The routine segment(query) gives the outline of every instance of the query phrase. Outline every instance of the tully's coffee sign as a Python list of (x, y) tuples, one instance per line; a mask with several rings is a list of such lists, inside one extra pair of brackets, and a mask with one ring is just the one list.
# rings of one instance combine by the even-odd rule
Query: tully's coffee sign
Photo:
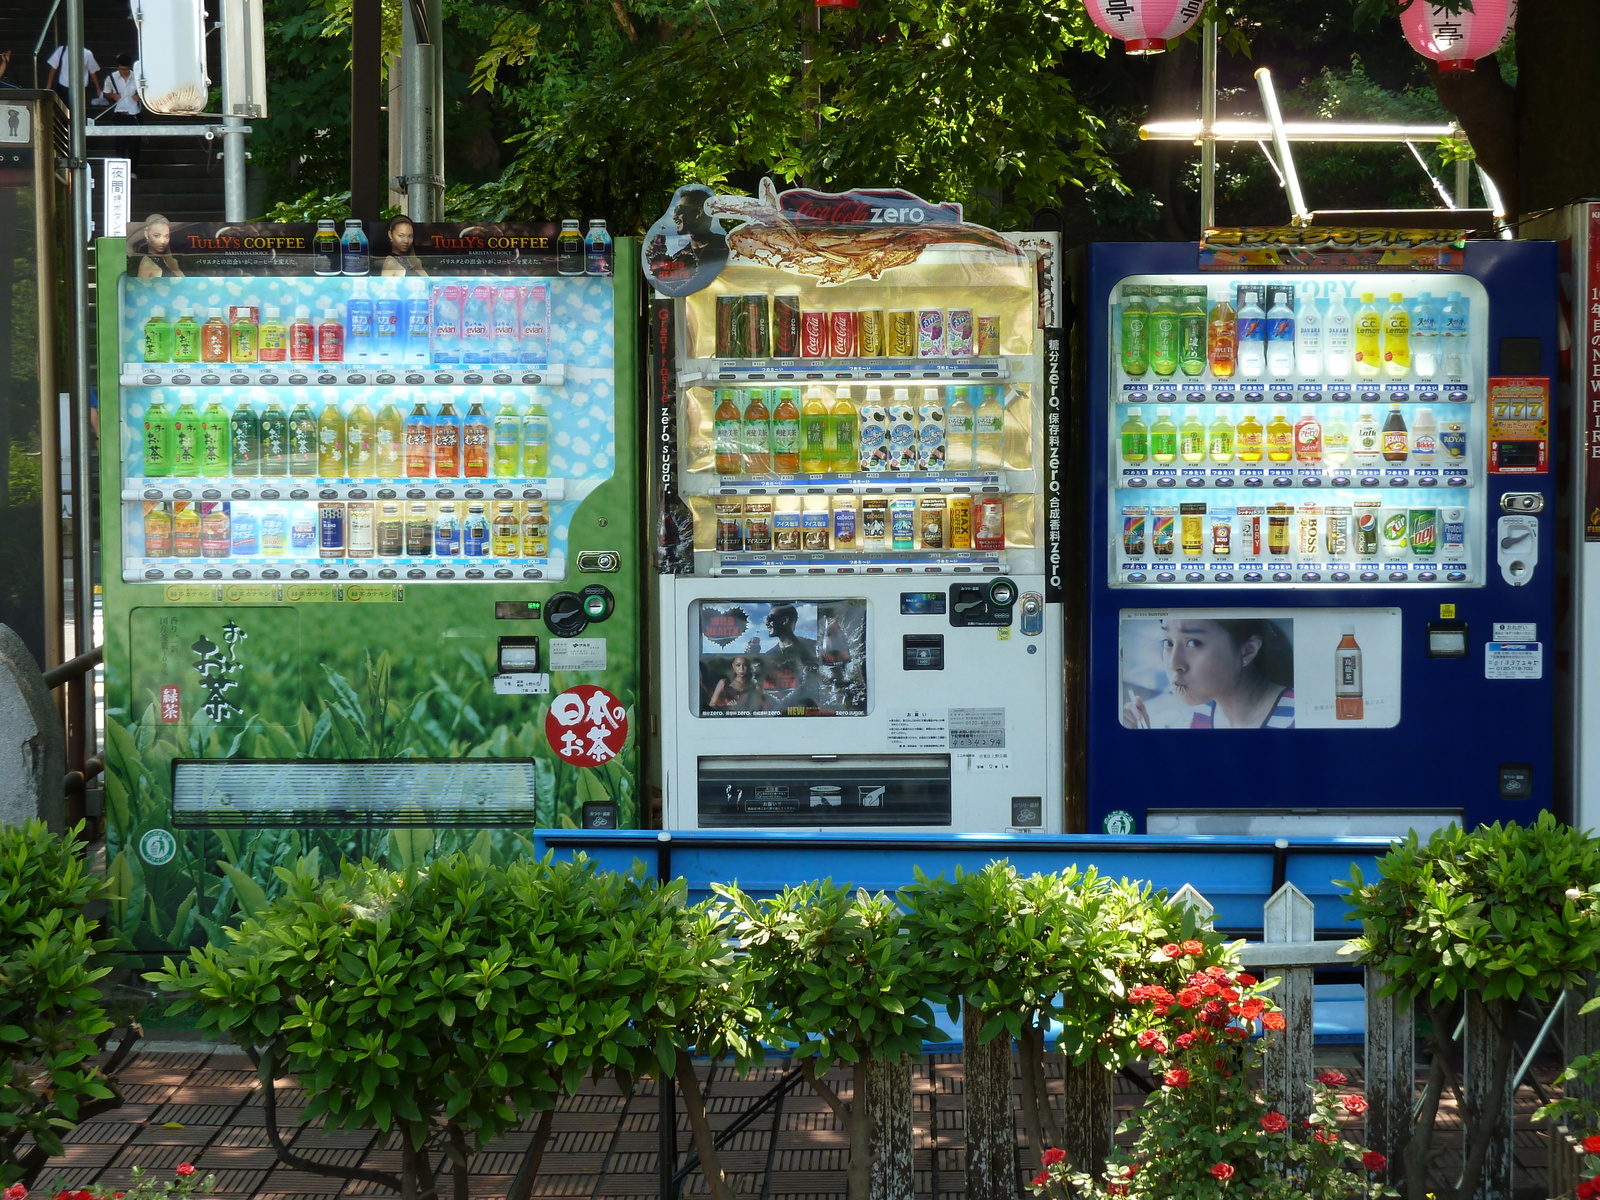
[[(261, 222), (214, 223), (172, 222), (156, 216), (127, 226), (128, 273), (145, 278), (244, 274), (286, 276), (342, 273), (382, 275), (462, 275), (483, 274), (556, 275), (559, 222), (503, 223), (417, 223), (400, 215), (373, 229), (361, 229), (357, 238), (350, 223), (335, 222), (331, 231), (312, 222), (277, 223)], [(367, 263), (367, 270), (344, 270), (344, 255), (352, 251)]]

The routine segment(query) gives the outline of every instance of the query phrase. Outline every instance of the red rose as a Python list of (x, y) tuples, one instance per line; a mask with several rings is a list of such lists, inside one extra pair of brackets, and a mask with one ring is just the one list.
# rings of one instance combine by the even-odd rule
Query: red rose
[(1223, 987), (1221, 993), (1223, 998), (1231, 1003), (1240, 1001), (1241, 993), (1236, 989), (1231, 987)]
[(1216, 997), (1221, 995), (1223, 987), (1214, 980), (1208, 980), (1205, 984), (1201, 985), (1200, 990), (1203, 995), (1210, 997)]
[(1260, 1017), (1265, 1009), (1265, 1001), (1259, 998), (1252, 997), (1241, 1002), (1240, 1007), (1240, 1014), (1244, 1019), (1252, 1021)]
[(1345, 1085), (1348, 1081), (1348, 1077), (1341, 1071), (1329, 1069), (1318, 1073), (1317, 1078), (1319, 1082), (1328, 1087), (1339, 1087)]
[(1582, 1141), (1582, 1148), (1587, 1153), (1600, 1153), (1600, 1134), (1586, 1136)]
[(1044, 1166), (1048, 1167), (1061, 1162), (1066, 1159), (1065, 1151), (1059, 1148), (1053, 1147), (1045, 1150), (1041, 1156), (1041, 1161)]
[(1577, 1200), (1593, 1200), (1600, 1191), (1600, 1177), (1583, 1182), (1577, 1185), (1575, 1192)]
[(1367, 1111), (1368, 1103), (1359, 1093), (1342, 1096), (1341, 1102), (1346, 1111), (1353, 1116), (1358, 1116)]
[(186, 1178), (195, 1174), (196, 1169), (191, 1163), (183, 1162), (177, 1165), (176, 1169), (176, 1174), (180, 1177)]
[(1362, 1165), (1370, 1172), (1379, 1172), (1384, 1170), (1387, 1164), (1387, 1159), (1385, 1155), (1376, 1151), (1368, 1151), (1362, 1154)]
[(1280, 1031), (1286, 1029), (1286, 1019), (1282, 1013), (1274, 1011), (1264, 1013), (1261, 1018), (1264, 1027), (1269, 1030)]
[(1270, 1133), (1276, 1133), (1283, 1132), (1288, 1126), (1288, 1119), (1284, 1114), (1274, 1111), (1269, 1111), (1260, 1118), (1260, 1123), (1263, 1129)]
[(1176, 1068), (1166, 1073), (1163, 1080), (1168, 1086), (1181, 1089), (1188, 1086), (1191, 1082), (1189, 1072), (1181, 1068)]
[(1235, 1173), (1235, 1169), (1231, 1164), (1220, 1162), (1213, 1165), (1210, 1169), (1210, 1173), (1217, 1179), (1224, 1182), (1232, 1178)]
[(1163, 1003), (1156, 1006), (1153, 1011), (1158, 1016), (1167, 1016), (1170, 1010), (1168, 1004)]
[(1318, 1129), (1313, 1135), (1313, 1140), (1317, 1142), (1331, 1145), (1337, 1143), (1338, 1139), (1338, 1135), (1331, 1130), (1323, 1129)]
[(1241, 972), (1236, 977), (1237, 984), (1241, 987), (1249, 987), (1253, 986), (1258, 982), (1255, 977), (1247, 973)]
[(1197, 1039), (1196, 1034), (1192, 1032), (1187, 1032), (1178, 1036), (1175, 1043), (1179, 1050), (1188, 1050), (1194, 1045)]
[(1032, 1185), (1036, 1187), (1042, 1187), (1048, 1185), (1050, 1178), (1049, 1172), (1045, 1170), (1036, 1175), (1032, 1181)]
[(1221, 981), (1228, 979), (1226, 970), (1219, 965), (1213, 965), (1205, 969), (1205, 973), (1212, 978)]
[(1177, 994), (1177, 1002), (1184, 1007), (1192, 1008), (1199, 1004), (1202, 998), (1200, 990), (1196, 988), (1184, 988)]
[(1108, 1182), (1106, 1185), (1106, 1191), (1109, 1196), (1125, 1196), (1129, 1194), (1129, 1190), (1128, 1185), (1118, 1182)]
[(4, 1200), (26, 1200), (29, 1194), (27, 1188), (19, 1182), (4, 1189), (3, 1194)]
[(1159, 1034), (1153, 1030), (1146, 1029), (1141, 1031), (1137, 1036), (1137, 1043), (1140, 1048), (1147, 1049), (1151, 1048), (1155, 1043), (1161, 1040)]
[(1178, 945), (1169, 943), (1162, 948), (1162, 951), (1168, 958), (1175, 959), (1181, 956), (1182, 951)]
[(1205, 947), (1201, 941), (1191, 939), (1182, 943), (1181, 948), (1185, 955), (1194, 956), (1198, 956), (1204, 953)]
[(1123, 1178), (1127, 1179), (1133, 1177), (1139, 1170), (1139, 1163), (1130, 1163), (1123, 1169)]

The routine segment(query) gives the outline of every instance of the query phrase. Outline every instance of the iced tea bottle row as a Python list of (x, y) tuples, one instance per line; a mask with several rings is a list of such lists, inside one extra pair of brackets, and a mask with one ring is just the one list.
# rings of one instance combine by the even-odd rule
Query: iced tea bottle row
[(1265, 463), (1341, 469), (1350, 463), (1359, 468), (1376, 468), (1386, 464), (1462, 471), (1469, 460), (1466, 423), (1457, 421), (1438, 422), (1429, 406), (1414, 409), (1409, 425), (1401, 404), (1390, 404), (1381, 424), (1372, 405), (1360, 405), (1352, 422), (1345, 406), (1333, 405), (1323, 420), (1314, 405), (1303, 405), (1292, 422), (1286, 405), (1273, 406), (1264, 421), (1257, 406), (1243, 405), (1236, 420), (1232, 406), (1186, 406), (1179, 422), (1169, 406), (1159, 406), (1148, 423), (1141, 405), (1123, 409), (1118, 441), (1121, 461), (1129, 466), (1218, 465)]

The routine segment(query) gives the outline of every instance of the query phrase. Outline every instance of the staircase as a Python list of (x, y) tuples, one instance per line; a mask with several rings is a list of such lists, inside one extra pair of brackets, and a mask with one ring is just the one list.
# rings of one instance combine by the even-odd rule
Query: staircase
[[(220, 142), (196, 138), (145, 138), (131, 202), (131, 216), (137, 220), (158, 212), (175, 221), (222, 221), (224, 214)], [(13, 58), (5, 80), (26, 88), (35, 86), (31, 52), (48, 17), (50, 26), (38, 62), (37, 85), (43, 87), (49, 75), (46, 59), (56, 45), (66, 42), (66, 22), (64, 8), (51, 15), (51, 0), (0, 0), (0, 49), (11, 49)], [(138, 55), (137, 34), (126, 0), (84, 0), (85, 42), (104, 72), (113, 70), (118, 54)], [(112, 149), (102, 138), (89, 138), (88, 151), (92, 157), (104, 157)], [(147, 116), (146, 121), (180, 124), (195, 120)], [(88, 111), (91, 119), (105, 110), (91, 107)]]

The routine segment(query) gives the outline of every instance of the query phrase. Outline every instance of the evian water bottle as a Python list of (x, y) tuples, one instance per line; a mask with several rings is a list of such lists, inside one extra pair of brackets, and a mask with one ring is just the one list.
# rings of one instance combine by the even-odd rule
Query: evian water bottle
[(434, 288), (431, 339), (433, 364), (450, 365), (461, 362), (461, 289), (453, 284)]
[(472, 364), (483, 364), (491, 361), (494, 298), (495, 288), (491, 285), (473, 286), (462, 310), (461, 335), (462, 362)]
[(499, 287), (496, 293), (493, 308), (493, 334), (492, 357), (495, 363), (514, 363), (519, 361), (519, 309), (520, 289), (516, 284)]

